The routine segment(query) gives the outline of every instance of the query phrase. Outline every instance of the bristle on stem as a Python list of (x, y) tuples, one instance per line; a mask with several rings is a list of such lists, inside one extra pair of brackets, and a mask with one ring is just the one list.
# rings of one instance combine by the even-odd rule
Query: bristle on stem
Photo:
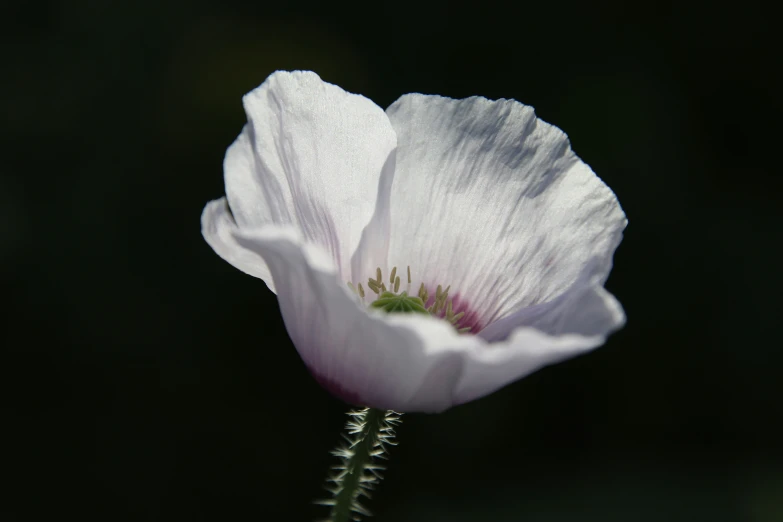
[(388, 446), (394, 445), (394, 426), (400, 422), (400, 414), (392, 411), (366, 408), (350, 411), (346, 429), (348, 434), (345, 438), (347, 443), (334, 450), (332, 454), (340, 459), (340, 463), (333, 468), (334, 472), (327, 480), (327, 490), (332, 494), (333, 498), (316, 502), (331, 507), (329, 522), (346, 522), (359, 520), (360, 516), (370, 516), (370, 512), (359, 502), (360, 497), (369, 498), (369, 493), (382, 477), (380, 473), (384, 467), (375, 462), (376, 458), (384, 459)]

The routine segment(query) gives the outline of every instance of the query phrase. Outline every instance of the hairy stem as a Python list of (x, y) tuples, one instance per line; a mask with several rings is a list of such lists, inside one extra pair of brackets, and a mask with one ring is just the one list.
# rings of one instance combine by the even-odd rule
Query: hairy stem
[(348, 413), (351, 418), (347, 424), (348, 435), (346, 439), (348, 444), (337, 449), (332, 453), (341, 459), (340, 465), (335, 468), (337, 473), (329, 479), (336, 485), (329, 490), (335, 497), (321, 503), (332, 506), (329, 522), (348, 522), (356, 519), (358, 515), (370, 516), (370, 512), (358, 501), (361, 496), (369, 498), (369, 492), (380, 479), (380, 471), (384, 468), (373, 461), (386, 453), (386, 446), (393, 444), (393, 426), (399, 422), (399, 415), (394, 412), (368, 408)]

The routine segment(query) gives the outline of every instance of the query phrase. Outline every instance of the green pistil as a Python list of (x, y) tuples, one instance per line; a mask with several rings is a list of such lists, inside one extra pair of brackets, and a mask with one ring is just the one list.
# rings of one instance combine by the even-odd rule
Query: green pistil
[(429, 314), (428, 310), (424, 307), (424, 302), (418, 297), (411, 297), (404, 291), (400, 294), (396, 294), (392, 292), (386, 291), (381, 293), (380, 297), (371, 303), (370, 306), (384, 311), (390, 313), (418, 313)]

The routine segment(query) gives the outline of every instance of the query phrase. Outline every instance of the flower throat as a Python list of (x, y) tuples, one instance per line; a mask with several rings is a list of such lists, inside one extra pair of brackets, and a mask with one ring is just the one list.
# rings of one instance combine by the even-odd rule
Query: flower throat
[[(432, 304), (428, 308), (426, 304), (431, 297), (422, 281), (416, 296), (409, 295), (407, 290), (400, 292), (401, 280), (396, 266), (392, 268), (389, 280), (389, 289), (385, 284), (380, 267), (376, 268), (376, 278), (368, 278), (367, 287), (378, 296), (369, 306), (389, 313), (418, 313), (427, 314), (444, 319), (448, 322), (460, 333), (467, 333), (471, 327), (459, 328), (459, 322), (464, 316), (465, 312), (454, 313), (452, 299), (448, 296), (450, 285), (443, 289), (442, 284), (437, 286)], [(350, 281), (347, 285), (364, 300), (366, 294), (361, 282), (356, 288)], [(409, 289), (412, 282), (410, 266), (407, 266), (407, 286)]]

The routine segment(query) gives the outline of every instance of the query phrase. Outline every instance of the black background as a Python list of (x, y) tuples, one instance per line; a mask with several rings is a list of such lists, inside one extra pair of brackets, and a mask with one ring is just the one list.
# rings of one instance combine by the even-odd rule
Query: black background
[(377, 521), (520, 522), (783, 521), (783, 477), (779, 325), (780, 153), (781, 79), (775, 17), (764, 8), (744, 1), (725, 9), (713, 3), (540, 2), (502, 7), (480, 2), (464, 7), (418, 3), (317, 4), (222, 1), (137, 0), (133, 2), (19, 2), (2, 8), (2, 163), (0, 183), (0, 277), (2, 281), (2, 443), (0, 520), (310, 521), (326, 513), (309, 502), (317, 498), (344, 420), (344, 405), (319, 388), (306, 371), (286, 334), (272, 292), (219, 259), (200, 237), (199, 216), (206, 201), (222, 196), (222, 156), (245, 122), (240, 97), (276, 69), (307, 69), (384, 107), (406, 92), (519, 99), (568, 133), (575, 151), (614, 189), (630, 220), (608, 287), (626, 307), (629, 324), (598, 351), (542, 371), (481, 400), (435, 415), (406, 415), (383, 483), (371, 505)]

